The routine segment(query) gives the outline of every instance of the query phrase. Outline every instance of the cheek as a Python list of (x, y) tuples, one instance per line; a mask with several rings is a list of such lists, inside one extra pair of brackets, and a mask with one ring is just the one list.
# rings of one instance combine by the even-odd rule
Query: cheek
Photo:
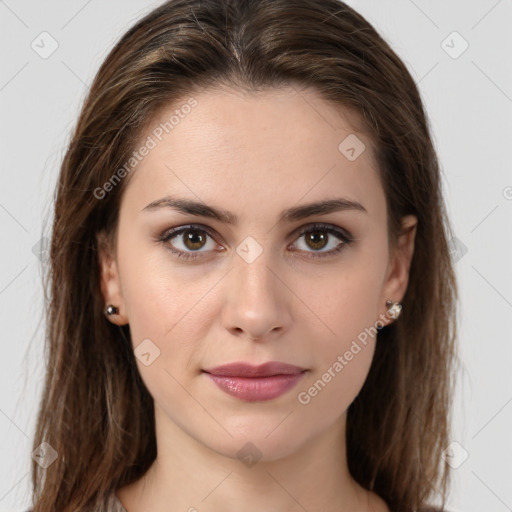
[[(134, 251), (125, 260), (126, 271), (123, 282), (123, 294), (129, 319), (131, 337), (136, 359), (137, 368), (142, 380), (154, 400), (160, 404), (179, 404), (180, 412), (188, 418), (189, 407), (193, 407), (193, 401), (189, 400), (183, 386), (187, 387), (187, 375), (192, 370), (189, 366), (199, 342), (204, 335), (200, 331), (202, 324), (193, 320), (201, 307), (194, 308), (194, 304), (197, 300), (194, 293), (184, 293), (183, 283), (178, 279), (173, 279), (176, 274), (165, 272), (161, 266), (152, 261), (149, 255), (138, 258)], [(134, 273), (128, 269), (139, 269)]]
[(121, 277), (123, 298), (130, 325), (134, 345), (140, 338), (152, 337), (163, 340), (173, 336), (175, 332), (187, 325), (190, 317), (196, 314), (196, 306), (207, 293), (211, 284), (208, 278), (201, 277), (199, 269), (191, 270), (177, 265), (162, 247), (129, 238), (126, 232), (123, 243), (119, 248), (119, 265)]
[[(304, 418), (308, 418), (316, 424), (315, 429), (321, 429), (336, 422), (347, 410), (359, 393), (367, 377), (374, 353), (374, 342), (369, 342), (365, 344), (356, 341), (348, 346), (347, 350), (331, 354), (328, 364), (314, 373), (306, 383), (298, 390), (297, 397), (298, 407), (302, 408), (301, 413)], [(317, 421), (321, 417), (321, 422)]]
[(136, 361), (140, 375), (153, 397), (158, 400), (158, 395), (162, 393), (161, 399), (173, 403), (182, 396), (183, 390), (177, 382), (185, 382), (194, 372), (197, 366), (194, 360), (202, 341), (207, 333), (214, 295), (208, 292), (219, 278), (212, 273), (211, 277), (205, 276), (199, 267), (185, 269), (177, 265), (165, 251), (129, 238), (127, 232), (119, 249), (119, 268), (121, 277), (123, 298), (129, 321), (131, 337), (136, 356), (140, 352), (151, 356), (137, 357)]
[(331, 356), (333, 352), (348, 350), (352, 340), (367, 328), (374, 327), (379, 317), (381, 286), (384, 273), (384, 267), (383, 259), (370, 250), (363, 248), (348, 254), (341, 264), (335, 268), (328, 269), (323, 275), (301, 282), (298, 278), (296, 287), (297, 293), (303, 300), (311, 311), (315, 313), (316, 319), (311, 325), (315, 325), (316, 339), (322, 339), (321, 347), (325, 354)]
[(326, 329), (318, 330), (317, 341), (315, 345), (315, 366), (311, 374), (298, 391), (297, 400), (309, 417), (314, 418), (320, 414), (327, 423), (336, 421), (355, 399), (365, 382), (371, 365), (375, 349), (376, 337), (375, 323), (377, 319), (375, 315), (378, 293), (369, 274), (353, 273), (335, 284), (342, 289), (332, 287), (324, 298), (326, 306), (319, 315), (332, 332), (326, 336)]
[(321, 414), (334, 421), (351, 404), (364, 384), (371, 365), (375, 349), (380, 290), (384, 270), (383, 259), (385, 255), (366, 250), (355, 252), (344, 262), (334, 280), (332, 273), (317, 282), (323, 286), (301, 291), (308, 299), (308, 304), (322, 321), (316, 331), (315, 354), (316, 365), (313, 372), (300, 388), (297, 398), (298, 402), (309, 410), (312, 415)]

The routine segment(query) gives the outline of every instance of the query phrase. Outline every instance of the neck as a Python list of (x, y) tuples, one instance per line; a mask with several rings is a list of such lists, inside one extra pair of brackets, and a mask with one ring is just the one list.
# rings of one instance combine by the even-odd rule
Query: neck
[(196, 440), (169, 419), (155, 403), (156, 436), (158, 457), (142, 479), (118, 491), (117, 496), (129, 512), (136, 512), (149, 509), (155, 512), (167, 512), (173, 510), (181, 510), (193, 512), (221, 512), (276, 510), (287, 512), (310, 510), (321, 510), (325, 512), (388, 511), (383, 501), (374, 494), (362, 488), (350, 475), (346, 459), (345, 436), (346, 413), (329, 430), (318, 434), (315, 438), (287, 456), (273, 459), (271, 455), (261, 454), (254, 445), (247, 444), (238, 456), (231, 457), (215, 451)]

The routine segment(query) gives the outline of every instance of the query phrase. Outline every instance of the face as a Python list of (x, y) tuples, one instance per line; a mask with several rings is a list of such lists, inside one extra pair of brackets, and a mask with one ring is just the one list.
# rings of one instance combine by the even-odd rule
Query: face
[[(122, 198), (116, 244), (112, 253), (101, 252), (102, 286), (105, 303), (119, 307), (114, 323), (129, 324), (139, 372), (155, 402), (161, 421), (182, 431), (203, 445), (232, 458), (250, 440), (268, 460), (289, 455), (327, 430), (341, 426), (347, 409), (364, 384), (375, 351), (375, 324), (389, 322), (385, 300), (400, 301), (406, 290), (414, 234), (401, 237), (396, 251), (390, 251), (387, 235), (386, 201), (375, 164), (371, 140), (358, 130), (357, 115), (326, 102), (314, 91), (289, 88), (249, 94), (231, 90), (207, 90), (195, 95), (194, 108), (180, 108), (187, 100), (163, 110), (140, 139), (152, 147), (130, 176)], [(283, 362), (305, 370), (297, 376), (260, 379), (214, 379), (203, 370), (234, 362), (244, 362), (255, 366), (271, 361)], [(182, 115), (169, 133), (161, 129), (178, 108)], [(173, 206), (171, 199), (200, 203), (193, 208)], [(303, 206), (335, 200), (321, 208), (305, 210)], [(414, 225), (414, 218), (405, 218), (403, 224)]]

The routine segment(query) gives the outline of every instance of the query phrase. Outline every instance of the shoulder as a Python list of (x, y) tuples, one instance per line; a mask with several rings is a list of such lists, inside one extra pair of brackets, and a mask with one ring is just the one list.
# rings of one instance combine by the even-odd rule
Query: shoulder
[(464, 511), (450, 507), (446, 507), (446, 506), (442, 509), (434, 507), (427, 508), (423, 509), (423, 508), (418, 512), (462, 512)]
[(112, 491), (107, 498), (105, 511), (103, 512), (127, 512), (123, 505), (122, 504), (117, 497), (115, 491)]

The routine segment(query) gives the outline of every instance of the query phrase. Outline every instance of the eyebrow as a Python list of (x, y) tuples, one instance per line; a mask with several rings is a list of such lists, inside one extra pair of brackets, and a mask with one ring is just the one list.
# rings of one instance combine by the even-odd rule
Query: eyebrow
[[(142, 211), (152, 211), (159, 210), (163, 208), (170, 208), (186, 214), (205, 217), (215, 219), (227, 224), (236, 225), (238, 222), (238, 217), (233, 213), (223, 209), (210, 206), (202, 202), (189, 199), (167, 196), (154, 201), (147, 205)], [(323, 215), (334, 212), (341, 211), (356, 211), (368, 213), (365, 207), (358, 202), (343, 198), (332, 198), (289, 208), (281, 212), (279, 217), (279, 221), (286, 220), (290, 222), (300, 220), (315, 215)]]

